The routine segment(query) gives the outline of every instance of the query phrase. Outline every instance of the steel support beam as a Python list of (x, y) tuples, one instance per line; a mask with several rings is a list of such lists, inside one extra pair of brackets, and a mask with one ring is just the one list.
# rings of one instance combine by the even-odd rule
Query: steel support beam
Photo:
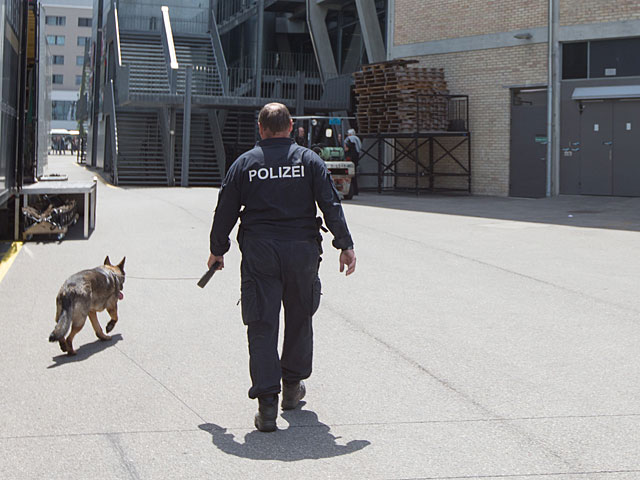
[(255, 51), (256, 58), (255, 62), (256, 74), (256, 78), (255, 97), (262, 97), (262, 73), (264, 41), (264, 0), (258, 0), (257, 7), (257, 22), (256, 53)]
[(175, 186), (175, 174), (174, 170), (175, 160), (175, 150), (172, 146), (171, 123), (171, 115), (168, 107), (163, 107), (159, 109), (160, 129), (160, 133), (162, 138), (163, 150), (163, 155), (165, 162), (165, 166), (167, 173), (167, 182), (168, 186)]
[[(110, 146), (112, 158), (113, 177), (113, 181), (116, 186), (118, 183), (118, 163), (117, 140), (117, 126), (115, 104), (114, 84), (113, 79), (109, 79), (108, 98), (108, 102), (110, 121), (110, 128), (111, 132), (110, 137)], [(86, 209), (85, 211), (85, 216), (88, 214)]]
[(101, 69), (102, 59), (101, 55), (102, 49), (102, 39), (101, 30), (103, 27), (103, 20), (104, 0), (98, 0), (97, 5), (97, 28), (99, 33), (96, 39), (95, 59), (94, 60), (95, 69), (93, 77), (93, 90), (92, 119), (91, 154), (90, 165), (94, 167), (97, 165), (98, 135), (99, 137), (99, 114), (100, 96), (102, 89), (100, 82), (102, 77)]
[[(220, 123), (220, 119), (217, 112), (214, 110), (208, 110), (207, 113), (216, 155), (218, 166), (223, 177), (226, 173), (226, 156), (224, 147), (224, 143), (222, 135), (223, 124)], [(224, 115), (224, 116), (226, 120), (226, 115)]]
[(378, 19), (375, 2), (368, 0), (355, 0), (356, 6), (358, 12), (359, 20), (368, 57), (370, 63), (374, 63), (381, 62), (386, 60), (386, 51)]
[(189, 174), (190, 138), (191, 110), (192, 77), (193, 68), (190, 64), (186, 69), (183, 122), (182, 153), (181, 176), (181, 187), (187, 187), (189, 182), (188, 176)]
[(559, 99), (560, 92), (559, 69), (559, 9), (558, 0), (548, 0), (548, 78), (547, 101), (547, 164), (546, 196), (555, 196), (559, 194)]
[(319, 4), (314, 0), (306, 0), (307, 10), (307, 22), (316, 58), (323, 81), (338, 75), (335, 59), (332, 49), (328, 31), (325, 19), (328, 11), (328, 7)]

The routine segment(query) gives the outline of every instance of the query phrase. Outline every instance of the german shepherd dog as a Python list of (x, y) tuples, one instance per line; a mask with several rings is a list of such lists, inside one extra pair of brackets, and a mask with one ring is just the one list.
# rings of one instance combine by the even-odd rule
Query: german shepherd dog
[[(101, 340), (106, 341), (111, 340), (111, 336), (105, 335), (98, 321), (96, 313), (106, 308), (111, 320), (106, 327), (107, 334), (113, 329), (118, 320), (117, 309), (117, 302), (124, 297), (122, 291), (125, 279), (125, 273), (124, 268), (125, 258), (117, 265), (113, 267), (107, 255), (103, 265), (89, 270), (84, 270), (73, 275), (66, 280), (57, 295), (56, 302), (57, 308), (55, 321), (56, 325), (49, 338), (50, 342), (58, 341), (62, 351), (70, 355), (77, 354), (72, 345), (73, 338), (83, 327), (88, 315), (97, 337)], [(65, 340), (65, 336), (71, 327), (71, 332)]]

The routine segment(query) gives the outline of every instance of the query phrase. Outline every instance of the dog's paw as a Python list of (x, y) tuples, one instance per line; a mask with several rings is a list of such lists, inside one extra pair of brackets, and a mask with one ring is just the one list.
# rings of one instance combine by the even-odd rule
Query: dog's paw
[(74, 356), (78, 353), (74, 350), (68, 350), (67, 353), (68, 356)]
[(67, 341), (62, 340), (58, 342), (60, 343), (59, 344), (60, 348), (63, 352), (67, 352), (68, 348), (66, 342)]
[(109, 341), (113, 338), (111, 336), (107, 335), (103, 335), (99, 337), (98, 338), (102, 341)]
[(108, 333), (112, 331), (115, 326), (117, 322), (113, 320), (112, 320), (107, 324), (106, 328), (106, 332)]

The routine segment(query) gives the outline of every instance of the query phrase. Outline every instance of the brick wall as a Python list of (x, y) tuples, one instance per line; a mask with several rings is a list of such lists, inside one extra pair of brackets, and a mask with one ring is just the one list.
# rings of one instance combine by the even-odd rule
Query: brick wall
[(596, 23), (627, 20), (640, 20), (640, 3), (636, 0), (560, 0), (560, 25), (567, 25)]
[[(496, 33), (547, 26), (547, 12), (548, 0), (470, 0), (466, 2), (458, 2), (447, 0), (396, 0), (395, 14), (394, 41), (396, 45), (400, 45), (446, 39)], [(560, 25), (585, 24), (640, 19), (640, 3), (636, 0), (560, 0)]]
[[(452, 94), (466, 94), (470, 96), (470, 129), (472, 133), (472, 192), (477, 194), (508, 195), (509, 185), (510, 116), (510, 89), (504, 87), (516, 85), (547, 84), (547, 44), (543, 43), (418, 57), (422, 67), (444, 68), (447, 83)], [(400, 45), (542, 27), (547, 27), (547, 0), (470, 0), (466, 2), (454, 2), (447, 0), (395, 0), (394, 44)], [(560, 0), (560, 21), (562, 25), (586, 24), (640, 19), (640, 1), (632, 0)], [(453, 180), (442, 179), (440, 187)], [(423, 148), (420, 157), (426, 158)], [(408, 164), (399, 168), (413, 168)]]
[(469, 0), (465, 2), (446, 0), (395, 0), (395, 44), (399, 45), (445, 39), (471, 36), (547, 26), (547, 0)]
[[(472, 192), (476, 194), (497, 195), (508, 195), (509, 183), (510, 95), (510, 89), (506, 86), (546, 83), (547, 61), (546, 43), (532, 45), (427, 56), (420, 59), (421, 66), (444, 68), (446, 81), (452, 94), (465, 94), (470, 96), (469, 106), (470, 128), (472, 135)], [(441, 179), (439, 186), (446, 187), (451, 180)]]

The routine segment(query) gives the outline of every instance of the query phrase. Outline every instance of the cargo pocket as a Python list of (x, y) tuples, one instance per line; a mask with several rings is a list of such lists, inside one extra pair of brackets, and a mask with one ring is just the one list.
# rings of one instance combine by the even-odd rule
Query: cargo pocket
[(246, 280), (242, 280), (241, 285), (241, 300), (242, 318), (245, 325), (258, 321), (257, 293), (255, 283), (253, 279)]
[(317, 275), (312, 286), (312, 308), (311, 315), (314, 315), (319, 307), (321, 295), (322, 295), (321, 288), (321, 283), (320, 279)]

